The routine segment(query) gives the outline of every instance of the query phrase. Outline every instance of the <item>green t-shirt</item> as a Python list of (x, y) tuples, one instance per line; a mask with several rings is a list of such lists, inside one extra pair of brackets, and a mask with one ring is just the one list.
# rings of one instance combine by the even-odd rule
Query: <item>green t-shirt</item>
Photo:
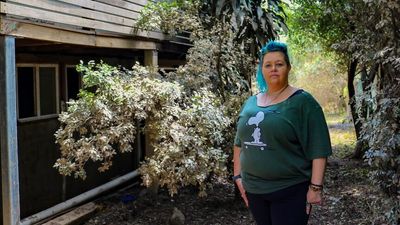
[(251, 96), (245, 103), (239, 116), (235, 141), (235, 145), (241, 147), (240, 160), (242, 181), (246, 191), (252, 193), (257, 194), (270, 193), (311, 179), (311, 175), (312, 159), (327, 157), (332, 153), (329, 134), (326, 122), (321, 107), (311, 95), (303, 90), (299, 90), (284, 101), (271, 106), (263, 107), (257, 106), (257, 96)]

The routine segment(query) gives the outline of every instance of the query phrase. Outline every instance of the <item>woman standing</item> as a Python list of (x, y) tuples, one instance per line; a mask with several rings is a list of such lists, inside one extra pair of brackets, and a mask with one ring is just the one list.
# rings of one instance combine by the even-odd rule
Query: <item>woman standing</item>
[(322, 200), (323, 181), (327, 157), (332, 154), (328, 128), (321, 107), (310, 94), (300, 89), (290, 86), (288, 82), (288, 76), (291, 68), (286, 45), (280, 42), (270, 41), (261, 51), (260, 63), (257, 73), (257, 79), (261, 93), (250, 97), (244, 104), (239, 116), (234, 149), (234, 174), (233, 179), (240, 191), (245, 204), (249, 207), (258, 225), (306, 225), (311, 211), (311, 204), (320, 204)]

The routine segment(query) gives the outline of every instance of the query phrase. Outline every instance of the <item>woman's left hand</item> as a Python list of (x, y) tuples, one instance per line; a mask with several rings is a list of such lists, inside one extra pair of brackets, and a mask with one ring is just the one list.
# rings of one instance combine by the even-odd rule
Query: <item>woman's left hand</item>
[(309, 189), (307, 193), (307, 197), (306, 212), (308, 214), (310, 214), (311, 210), (311, 204), (318, 204), (318, 205), (322, 204), (322, 191), (314, 191), (310, 189)]

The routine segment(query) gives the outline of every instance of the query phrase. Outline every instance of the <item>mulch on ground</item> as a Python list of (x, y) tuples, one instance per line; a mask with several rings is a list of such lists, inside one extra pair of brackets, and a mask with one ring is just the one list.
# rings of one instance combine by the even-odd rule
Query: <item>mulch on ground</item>
[[(161, 188), (158, 195), (144, 194), (144, 188), (138, 185), (96, 201), (100, 208), (97, 214), (84, 224), (87, 225), (159, 225), (168, 224), (175, 207), (185, 215), (185, 224), (190, 225), (256, 225), (250, 213), (240, 198), (235, 196), (235, 189), (233, 183), (227, 182), (215, 184), (213, 189), (208, 191), (208, 198), (198, 198), (196, 188), (183, 188), (175, 197), (170, 197), (167, 190)], [(393, 204), (387, 198), (376, 185), (371, 184), (369, 178), (370, 167), (362, 161), (347, 159), (342, 157), (352, 151), (351, 147), (334, 147), (334, 155), (330, 157), (326, 173), (324, 191), (324, 205), (314, 206), (310, 218), (309, 225), (347, 225), (386, 224), (383, 221), (384, 213), (388, 211)], [(339, 131), (349, 129), (350, 126), (339, 125), (329, 129)]]
[[(192, 225), (223, 225), (227, 224), (238, 225), (255, 225), (251, 215), (240, 199), (235, 197), (235, 190), (233, 184), (229, 182), (216, 184), (213, 189), (208, 192), (208, 197), (200, 199), (197, 195), (197, 190), (193, 188), (184, 188), (175, 197), (170, 197), (167, 190), (161, 189), (158, 195), (144, 194), (143, 187), (137, 186), (112, 195), (97, 202), (100, 207), (99, 212), (84, 225), (104, 225), (108, 224), (135, 225), (148, 225), (169, 224), (169, 220), (175, 207), (185, 215), (185, 224)], [(320, 206), (314, 206), (309, 223), (310, 225), (371, 224), (371, 220), (377, 220), (376, 213), (370, 205), (374, 201), (380, 201), (383, 197), (379, 189), (370, 184), (368, 180), (368, 167), (363, 162), (348, 160), (332, 160), (327, 169), (324, 196), (324, 204)]]

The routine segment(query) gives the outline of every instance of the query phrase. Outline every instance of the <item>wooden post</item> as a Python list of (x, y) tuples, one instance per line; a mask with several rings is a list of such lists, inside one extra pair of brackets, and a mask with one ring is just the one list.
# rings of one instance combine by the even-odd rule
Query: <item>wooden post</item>
[(144, 53), (144, 60), (145, 66), (150, 66), (157, 67), (158, 65), (158, 54), (157, 50), (145, 50)]
[[(144, 60), (145, 66), (148, 66), (154, 69), (158, 67), (158, 54), (157, 50), (145, 50), (144, 53)], [(153, 142), (151, 135), (149, 135), (145, 130), (145, 155), (146, 157), (150, 157), (154, 152), (154, 150), (151, 144), (152, 140)], [(152, 196), (156, 196), (158, 192), (159, 188), (159, 183), (157, 179), (150, 187), (148, 187), (149, 192)]]
[[(153, 67), (154, 68), (158, 67), (158, 54), (157, 50), (145, 50), (144, 53), (144, 60), (145, 66)], [(145, 156), (150, 156), (153, 154), (154, 150), (151, 145), (150, 143), (152, 140), (152, 138), (146, 131), (145, 136)]]
[(15, 70), (16, 66), (15, 61), (15, 38), (10, 36), (0, 36), (0, 139), (1, 161), (2, 193), (3, 224), (12, 225), (18, 225), (20, 221), (20, 210), (19, 187), (18, 158), (17, 135), (17, 123), (16, 100), (16, 74)]

